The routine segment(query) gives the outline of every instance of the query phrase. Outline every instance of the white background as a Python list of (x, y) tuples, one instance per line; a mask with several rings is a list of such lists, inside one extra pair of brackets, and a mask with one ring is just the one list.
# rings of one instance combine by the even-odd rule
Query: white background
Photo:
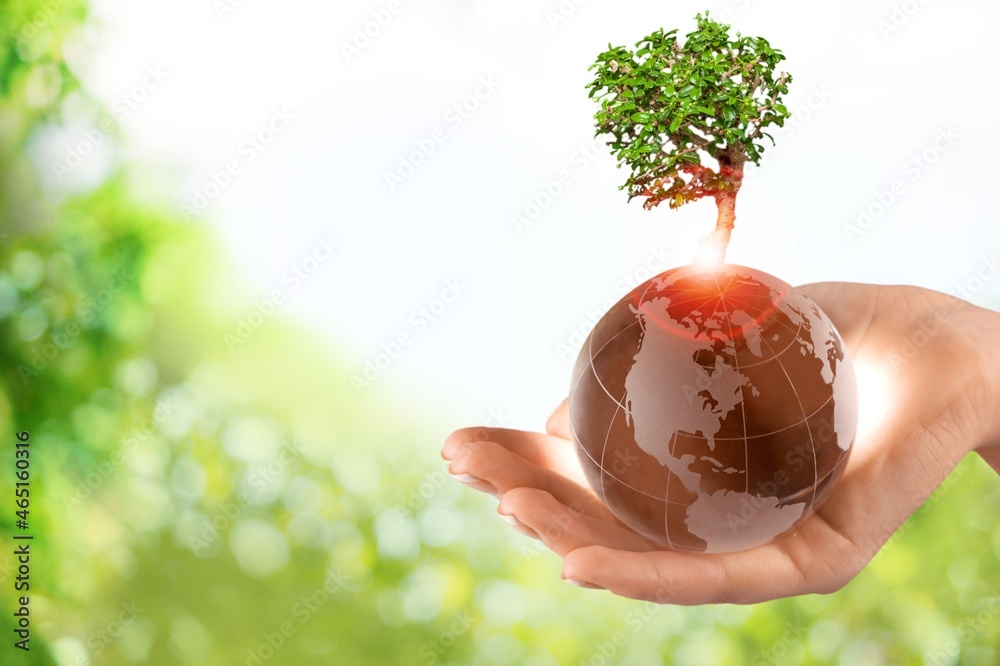
[[(1000, 226), (995, 205), (999, 54), (993, 46), (1000, 6), (980, 1), (806, 3), (776, 0), (698, 2), (406, 0), (362, 50), (348, 59), (343, 48), (390, 2), (246, 1), (235, 3), (183, 0), (156, 3), (104, 0), (96, 6), (98, 20), (68, 55), (85, 83), (110, 107), (124, 94), (143, 98), (115, 118), (127, 138), (127, 156), (148, 197), (180, 210), (232, 159), (242, 168), (194, 222), (218, 227), (235, 262), (260, 297), (283, 285), (282, 275), (314, 249), (317, 237), (331, 235), (342, 247), (281, 305), (281, 312), (318, 328), (356, 374), (400, 333), (411, 333), (411, 342), (368, 390), (388, 392), (458, 427), (498, 416), (509, 426), (536, 428), (567, 390), (574, 354), (560, 353), (559, 344), (576, 347), (600, 310), (655, 271), (691, 261), (697, 241), (711, 230), (716, 212), (710, 199), (679, 210), (645, 211), (618, 189), (626, 174), (592, 137), (595, 106), (587, 97), (588, 67), (608, 43), (630, 45), (659, 27), (692, 31), (695, 13), (706, 8), (744, 34), (763, 36), (788, 56), (783, 68), (795, 75), (787, 101), (793, 123), (776, 133), (777, 147), (746, 174), (727, 260), (765, 270), (793, 284), (822, 280), (910, 283), (950, 292), (966, 284), (1000, 248)], [(564, 170), (571, 182), (532, 224), (518, 231), (511, 218)], [(392, 191), (385, 179), (437, 127), (445, 138), (413, 174)], [(439, 295), (450, 278), (466, 288), (435, 322), (420, 330), (410, 318)], [(295, 119), (250, 161), (240, 148), (250, 135), (260, 133), (280, 107)], [(459, 124), (449, 121), (448, 110), (475, 92), (481, 77), (492, 77), (500, 86)], [(903, 191), (861, 234), (849, 234), (862, 208), (872, 208), (897, 179)], [(1000, 304), (1000, 279), (993, 278), (970, 296), (980, 305)], [(958, 136), (943, 152), (932, 147), (943, 129)], [(929, 150), (934, 163), (922, 171), (909, 160)], [(147, 78), (148, 67), (160, 68), (162, 82)]]

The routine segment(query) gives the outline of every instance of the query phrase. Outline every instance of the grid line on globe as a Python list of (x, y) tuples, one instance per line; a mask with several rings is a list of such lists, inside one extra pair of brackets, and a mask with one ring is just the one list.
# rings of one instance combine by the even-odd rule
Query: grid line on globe
[(613, 513), (636, 531), (673, 549), (700, 552), (725, 552), (759, 546), (795, 528), (820, 506), (844, 468), (857, 427), (857, 391), (851, 362), (831, 321), (814, 303), (782, 281), (761, 271), (725, 264), (711, 268), (688, 266), (668, 271), (638, 286), (609, 310), (586, 339), (574, 369), (570, 395), (570, 427), (587, 480)]

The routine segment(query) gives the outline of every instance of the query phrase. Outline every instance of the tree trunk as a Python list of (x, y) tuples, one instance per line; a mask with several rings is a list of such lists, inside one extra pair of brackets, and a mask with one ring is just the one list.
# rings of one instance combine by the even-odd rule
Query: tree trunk
[(736, 199), (736, 194), (727, 192), (716, 196), (717, 212), (717, 216), (716, 231), (724, 231), (728, 235), (733, 230), (736, 217), (735, 211)]
[(696, 261), (700, 263), (723, 263), (736, 218), (735, 210), (737, 194), (742, 183), (744, 159), (741, 155), (735, 158), (725, 155), (720, 155), (718, 159), (719, 163), (719, 173), (725, 184), (726, 188), (716, 194), (715, 199), (718, 211), (716, 227), (712, 233), (700, 242)]

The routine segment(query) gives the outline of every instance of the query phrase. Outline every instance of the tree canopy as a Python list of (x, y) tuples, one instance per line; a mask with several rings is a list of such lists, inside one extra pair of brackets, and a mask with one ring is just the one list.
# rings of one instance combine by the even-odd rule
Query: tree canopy
[[(758, 164), (765, 150), (764, 139), (774, 140), (766, 130), (773, 125), (782, 126), (791, 115), (781, 101), (793, 77), (776, 69), (785, 56), (762, 37), (729, 36), (730, 27), (710, 19), (708, 13), (696, 15), (697, 29), (679, 42), (677, 29), (666, 32), (660, 29), (637, 42), (635, 50), (610, 44), (589, 69), (596, 72), (588, 94), (601, 104), (595, 115), (597, 136), (611, 135), (608, 143), (620, 166), (628, 166), (630, 174), (620, 189), (628, 189), (629, 199), (645, 196), (644, 208), (651, 209), (666, 201), (672, 209), (706, 196), (714, 198), (719, 208), (717, 231), (727, 244), (735, 216), (735, 200), (742, 181), (744, 162)], [(715, 168), (703, 162), (703, 156), (715, 159)]]

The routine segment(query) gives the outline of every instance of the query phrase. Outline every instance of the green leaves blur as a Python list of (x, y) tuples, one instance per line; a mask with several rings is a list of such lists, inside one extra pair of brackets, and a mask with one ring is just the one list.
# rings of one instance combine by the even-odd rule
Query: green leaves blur
[[(1000, 494), (995, 474), (977, 457), (966, 457), (930, 501), (905, 524), (854, 582), (835, 594), (806, 596), (750, 606), (658, 607), (560, 582), (560, 557), (498, 520), (494, 498), (471, 492), (446, 476), (436, 449), (454, 424), (452, 404), (437, 405), (434, 391), (372, 392), (358, 400), (347, 380), (355, 357), (338, 358), (325, 340), (276, 315), (233, 355), (222, 338), (258, 295), (256, 287), (241, 285), (226, 248), (207, 225), (182, 224), (172, 210), (152, 210), (137, 196), (131, 170), (119, 167), (91, 190), (58, 200), (47, 197), (26, 147), (49, 124), (68, 117), (88, 125), (105, 110), (81, 118), (81, 91), (62, 59), (64, 42), (87, 12), (83, 1), (10, 0), (0, 11), (8, 58), (0, 66), (0, 397), (0, 424), (8, 490), (13, 432), (31, 430), (38, 484), (33, 487), (32, 651), (9, 658), (11, 644), (0, 647), (0, 662), (29, 666), (90, 663), (99, 666), (233, 664), (277, 665), (486, 664), (490, 666), (619, 663), (794, 664), (921, 663), (962, 646), (950, 664), (997, 664), (1000, 636), (998, 579)], [(634, 124), (688, 122), (698, 111), (656, 114), (644, 101), (652, 90), (635, 74), (616, 108)], [(274, 474), (275, 457), (247, 459), (232, 455), (242, 440), (256, 447), (272, 440), (301, 443), (301, 454)], [(0, 553), (0, 634), (13, 638), (15, 556)], [(247, 573), (245, 559), (267, 559), (276, 540), (287, 544), (288, 564), (270, 574)], [(37, 72), (54, 68), (63, 74), (57, 98), (38, 106)], [(347, 584), (321, 604), (314, 604), (330, 568), (347, 575)], [(130, 277), (125, 288), (85, 317), (119, 270)], [(73, 321), (83, 324), (65, 349), (52, 342)], [(121, 626), (122, 603), (144, 608), (138, 621)], [(264, 541), (237, 539), (248, 524), (272, 536)], [(697, 150), (677, 155), (681, 167), (700, 168)], [(723, 177), (706, 173), (705, 188), (732, 187)], [(657, 157), (662, 146), (652, 140), (634, 150)], [(0, 515), (0, 531), (9, 534), (12, 511)], [(193, 547), (192, 536), (211, 541), (206, 551)], [(696, 90), (690, 81), (663, 94)], [(697, 194), (687, 186), (676, 194), (682, 201)], [(132, 370), (155, 368), (138, 383)], [(45, 321), (45, 330), (30, 332), (30, 321)], [(456, 621), (462, 612), (472, 616), (470, 628)], [(157, 405), (175, 405), (156, 421)], [(35, 360), (48, 346), (56, 355)], [(25, 379), (19, 367), (38, 369)]]
[(711, 20), (707, 13), (696, 17), (697, 29), (680, 41), (676, 30), (655, 32), (636, 43), (636, 50), (610, 45), (589, 69), (596, 74), (588, 86), (589, 97), (601, 103), (595, 115), (597, 135), (610, 134), (609, 144), (620, 165), (628, 165), (631, 174), (621, 189), (629, 189), (629, 197), (648, 196), (647, 208), (667, 198), (665, 186), (685, 164), (701, 164), (700, 152), (739, 165), (748, 160), (758, 165), (764, 151), (764, 129), (773, 125), (782, 126), (790, 115), (781, 100), (793, 78), (776, 70), (784, 55), (761, 37), (729, 36), (729, 26)]

